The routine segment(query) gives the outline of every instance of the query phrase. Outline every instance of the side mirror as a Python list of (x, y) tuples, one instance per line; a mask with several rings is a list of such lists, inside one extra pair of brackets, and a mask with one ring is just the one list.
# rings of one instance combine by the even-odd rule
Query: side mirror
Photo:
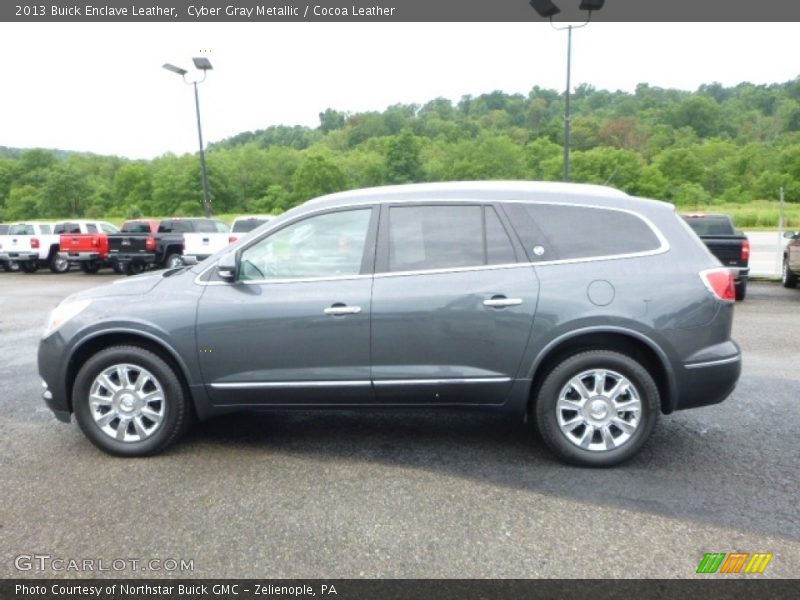
[(229, 252), (222, 256), (216, 266), (216, 273), (218, 277), (224, 281), (231, 282), (235, 281), (238, 268), (238, 262), (236, 252)]

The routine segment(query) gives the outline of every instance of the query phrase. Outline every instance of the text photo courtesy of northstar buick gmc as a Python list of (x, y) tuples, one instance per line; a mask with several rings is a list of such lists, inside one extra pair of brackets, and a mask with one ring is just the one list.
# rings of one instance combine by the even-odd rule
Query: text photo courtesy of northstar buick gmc
[(205, 419), (233, 411), (281, 409), (479, 409), (527, 416), (555, 454), (571, 464), (613, 466), (635, 455), (652, 433), (659, 414), (721, 402), (732, 392), (741, 371), (740, 349), (731, 338), (735, 294), (732, 272), (717, 260), (668, 203), (640, 199), (604, 186), (519, 182), (472, 182), (396, 186), (338, 193), (307, 202), (271, 220), (199, 264), (129, 278), (67, 297), (52, 313), (37, 354), (46, 403), (62, 422), (75, 418), (88, 439), (108, 453), (123, 456), (153, 455), (178, 439), (194, 418)]

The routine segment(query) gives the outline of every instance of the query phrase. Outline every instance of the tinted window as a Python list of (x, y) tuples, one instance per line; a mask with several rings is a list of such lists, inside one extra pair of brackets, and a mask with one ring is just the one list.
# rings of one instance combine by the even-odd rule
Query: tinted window
[(485, 214), (487, 263), (491, 265), (515, 263), (517, 259), (512, 243), (495, 210), (491, 207), (485, 207)]
[(54, 229), (54, 233), (59, 234), (80, 234), (81, 230), (80, 225), (76, 223), (71, 223), (61, 223), (56, 225)]
[(27, 224), (15, 224), (10, 226), (9, 231), (9, 235), (34, 235), (34, 229), (33, 225)]
[(485, 265), (482, 206), (412, 206), (410, 207), (391, 207), (389, 211), (389, 271), (413, 271), (418, 270), (480, 266)]
[(235, 233), (243, 233), (251, 231), (257, 227), (268, 221), (268, 219), (241, 219), (234, 222), (233, 226), (231, 231)]
[(97, 231), (97, 227), (93, 224), (87, 224), (86, 227), (88, 233), (96, 233)]
[(124, 223), (121, 229), (122, 232), (127, 233), (150, 233), (151, 230), (149, 222), (139, 221), (130, 221)]
[(684, 218), (691, 228), (700, 236), (711, 235), (736, 235), (731, 221), (726, 217), (707, 217), (709, 216), (697, 217), (685, 216)]
[(627, 254), (655, 250), (660, 247), (660, 241), (650, 227), (640, 218), (630, 213), (609, 209), (568, 205), (508, 203), (505, 207), (530, 259), (534, 261), (577, 259)]
[(292, 224), (270, 235), (243, 251), (241, 259), (240, 280), (261, 280), (326, 277), (356, 275), (360, 273), (371, 213), (371, 209), (360, 209), (313, 216)]

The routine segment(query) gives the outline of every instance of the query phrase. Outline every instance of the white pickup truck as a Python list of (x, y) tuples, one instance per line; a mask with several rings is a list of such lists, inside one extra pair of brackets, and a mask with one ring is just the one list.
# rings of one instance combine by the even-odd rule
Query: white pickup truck
[(53, 273), (62, 273), (68, 271), (70, 267), (69, 261), (59, 256), (59, 235), (55, 232), (56, 224), (48, 222), (18, 222), (11, 224), (7, 234), (0, 236), (0, 264), (7, 271), (13, 271), (21, 269), (29, 273), (33, 273), (41, 267), (46, 265)]
[[(183, 234), (184, 243), (183, 256), (188, 257), (190, 261), (201, 261), (227, 246), (230, 242), (230, 229), (228, 225), (221, 221), (215, 221), (204, 222), (200, 224), (198, 232), (188, 232)], [(209, 231), (202, 231), (207, 228)]]

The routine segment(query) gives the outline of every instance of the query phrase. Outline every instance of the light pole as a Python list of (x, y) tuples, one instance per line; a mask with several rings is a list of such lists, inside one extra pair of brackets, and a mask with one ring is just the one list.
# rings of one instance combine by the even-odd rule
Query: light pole
[(189, 82), (186, 78), (188, 71), (168, 63), (163, 64), (163, 68), (168, 70), (181, 76), (184, 83), (193, 85), (194, 92), (198, 135), (202, 176), (202, 182), (204, 198), (204, 210), (206, 218), (211, 218), (211, 204), (206, 163), (202, 133), (198, 89), (198, 84), (205, 81), (208, 71), (214, 69), (208, 59), (204, 57), (196, 57), (192, 59), (195, 67), (203, 72), (202, 79)]
[(562, 11), (550, 0), (530, 0), (530, 4), (539, 15), (549, 20), (552, 27), (557, 30), (567, 30), (568, 34), (567, 61), (565, 100), (564, 131), (564, 182), (570, 182), (570, 176), (571, 119), (570, 104), (571, 74), (571, 54), (572, 30), (584, 27), (590, 22), (592, 12), (599, 10), (603, 7), (605, 0), (582, 0), (579, 9), (588, 11), (587, 21), (580, 25), (568, 25), (564, 27), (556, 27), (553, 23), (553, 17)]

